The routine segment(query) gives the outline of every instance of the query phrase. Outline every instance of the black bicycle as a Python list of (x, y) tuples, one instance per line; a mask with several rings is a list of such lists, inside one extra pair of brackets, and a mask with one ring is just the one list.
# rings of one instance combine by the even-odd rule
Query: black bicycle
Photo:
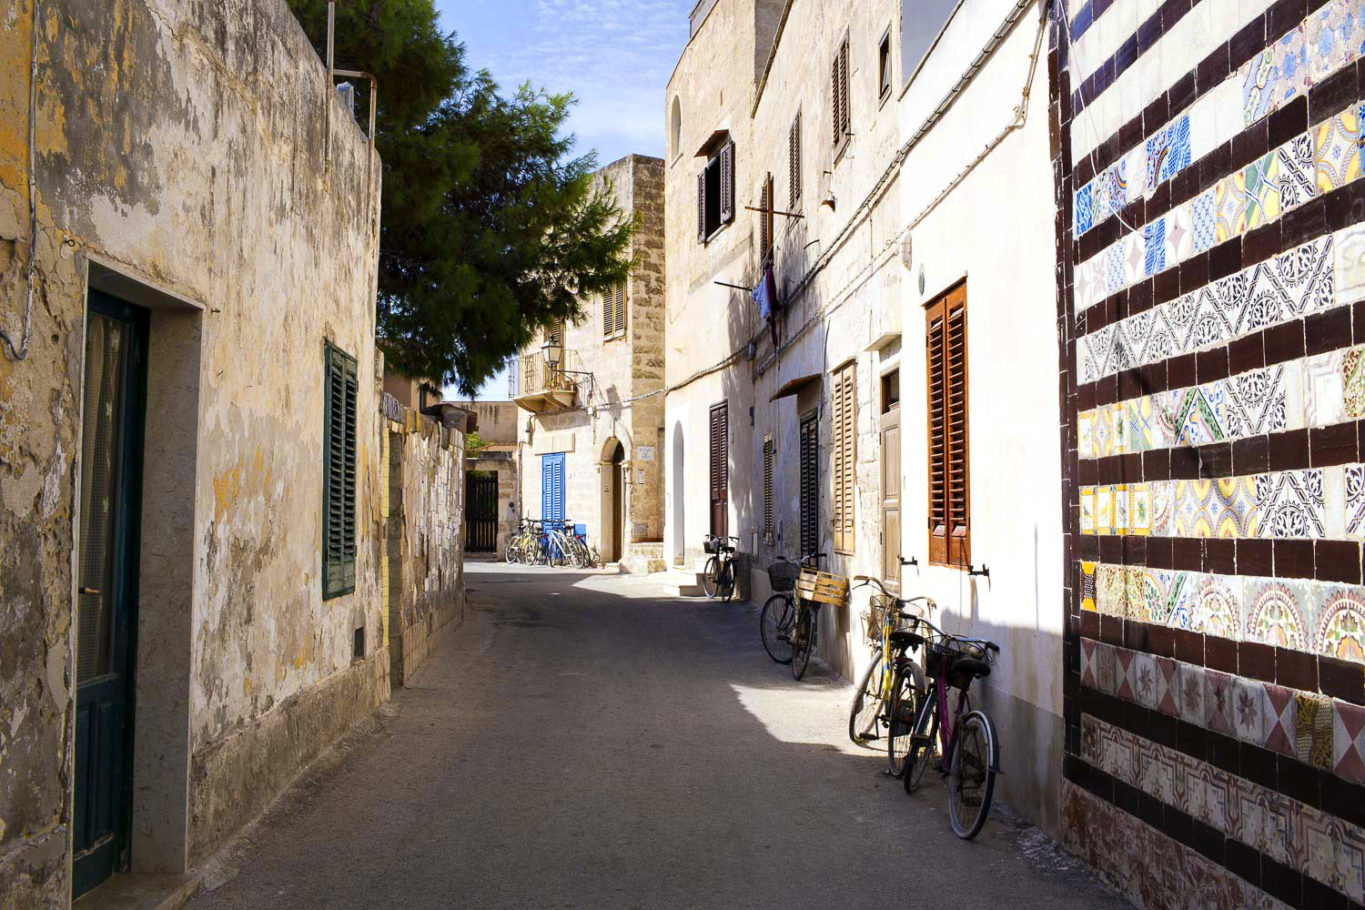
[(707, 535), (704, 542), (704, 551), (710, 555), (705, 565), (702, 582), (705, 594), (711, 598), (719, 598), (728, 602), (734, 595), (736, 587), (736, 558), (737, 548), (729, 544), (728, 540), (738, 542), (739, 538), (732, 536), (726, 537)]
[(760, 614), (760, 633), (765, 648), (772, 659), (780, 663), (792, 665), (793, 676), (799, 680), (804, 674), (815, 646), (814, 609), (806, 607), (797, 597), (796, 585), (802, 569), (815, 569), (826, 554), (820, 553), (808, 553), (798, 562), (782, 556), (768, 568), (773, 593), (765, 603)]
[[(913, 727), (903, 780), (906, 793), (914, 792), (931, 762), (936, 738), (941, 751), (936, 767), (948, 780), (950, 822), (956, 835), (966, 840), (976, 836), (986, 821), (999, 768), (999, 744), (990, 718), (981, 710), (972, 708), (969, 692), (972, 681), (987, 677), (1000, 650), (994, 642), (946, 633), (925, 619), (916, 618), (911, 641), (925, 648), (925, 672), (933, 681), (929, 696), (923, 700)], [(957, 691), (955, 705), (949, 707), (949, 688)]]

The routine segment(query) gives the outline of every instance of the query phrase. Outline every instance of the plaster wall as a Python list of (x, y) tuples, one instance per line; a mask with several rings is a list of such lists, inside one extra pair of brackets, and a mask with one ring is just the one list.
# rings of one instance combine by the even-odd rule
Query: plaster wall
[[(16, 340), (23, 332), (28, 260), (37, 253), (31, 339), (27, 360), (0, 356), (0, 621), (6, 644), (0, 657), (0, 904), (56, 906), (69, 901), (74, 686), (72, 602), (86, 288), (98, 284), (152, 310), (142, 541), (142, 594), (138, 617), (132, 868), (177, 872), (204, 856), (254, 814), (347, 725), (388, 694), (379, 604), (379, 426), (374, 344), (374, 301), (380, 167), (360, 129), (335, 100), (321, 62), (282, 0), (244, 0), (201, 6), (137, 0), (98, 4), (47, 0), (36, 18), (37, 108), (27, 105), (35, 6), (18, 1), (0, 20), (0, 326)], [(360, 363), (358, 412), (357, 583), (355, 593), (323, 601), (320, 576), (323, 430), (323, 345), (330, 340)], [(28, 232), (28, 124), (34, 118), (37, 244)], [(353, 633), (362, 626), (370, 644), (365, 660), (352, 662)]]

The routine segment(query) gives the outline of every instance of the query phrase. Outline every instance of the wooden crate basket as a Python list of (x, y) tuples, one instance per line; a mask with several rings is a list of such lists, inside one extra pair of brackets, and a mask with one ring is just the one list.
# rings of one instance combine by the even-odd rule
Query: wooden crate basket
[(850, 585), (847, 578), (811, 569), (803, 569), (798, 578), (796, 588), (796, 596), (804, 600), (833, 605), (842, 605), (847, 601)]

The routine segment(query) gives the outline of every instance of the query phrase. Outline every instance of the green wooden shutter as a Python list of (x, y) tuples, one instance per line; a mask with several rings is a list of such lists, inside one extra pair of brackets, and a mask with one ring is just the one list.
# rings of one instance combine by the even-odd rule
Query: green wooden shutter
[(323, 599), (349, 593), (355, 589), (356, 531), (357, 440), (356, 435), (358, 390), (356, 360), (329, 344), (325, 346), (324, 439), (323, 566)]

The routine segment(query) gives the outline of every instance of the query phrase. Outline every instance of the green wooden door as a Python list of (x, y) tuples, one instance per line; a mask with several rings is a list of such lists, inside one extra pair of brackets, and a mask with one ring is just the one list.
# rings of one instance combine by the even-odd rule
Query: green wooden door
[(131, 790), (132, 683), (138, 578), (138, 539), (145, 394), (146, 312), (92, 290), (88, 317), (84, 392), (76, 614), (76, 671), (77, 691), (73, 891), (77, 897), (128, 864), (129, 795)]

